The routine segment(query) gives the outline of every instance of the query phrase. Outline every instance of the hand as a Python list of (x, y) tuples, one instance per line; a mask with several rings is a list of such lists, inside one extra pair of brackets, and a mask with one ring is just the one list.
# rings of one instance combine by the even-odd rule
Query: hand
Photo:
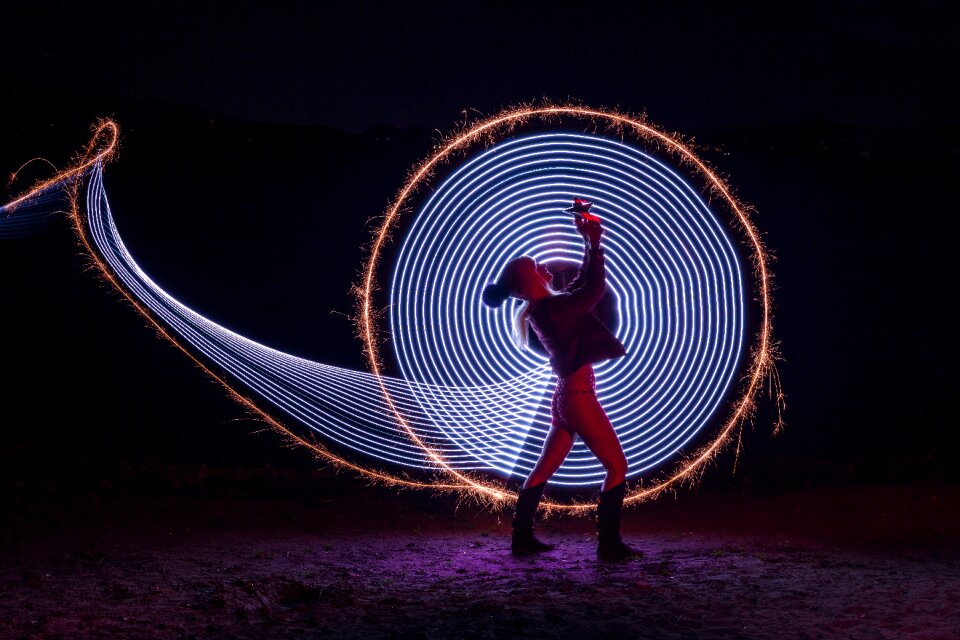
[(589, 221), (581, 216), (575, 216), (574, 220), (578, 231), (584, 239), (592, 248), (598, 248), (603, 230), (599, 220)]

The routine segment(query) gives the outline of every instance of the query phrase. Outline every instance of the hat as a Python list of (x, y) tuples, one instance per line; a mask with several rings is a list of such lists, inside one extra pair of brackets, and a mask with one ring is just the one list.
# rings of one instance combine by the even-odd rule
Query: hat
[(589, 210), (593, 203), (582, 199), (578, 197), (575, 197), (572, 206), (564, 210), (565, 212), (572, 213), (581, 213), (579, 214), (589, 213)]

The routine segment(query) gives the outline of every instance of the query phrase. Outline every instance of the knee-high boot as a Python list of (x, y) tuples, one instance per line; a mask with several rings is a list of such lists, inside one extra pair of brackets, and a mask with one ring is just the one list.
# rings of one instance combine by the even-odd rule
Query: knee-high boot
[(534, 518), (545, 487), (546, 482), (536, 486), (522, 489), (519, 494), (512, 523), (512, 539), (511, 550), (514, 555), (527, 555), (547, 551), (554, 549), (555, 545), (545, 543), (537, 539), (533, 533)]
[(642, 553), (630, 547), (623, 542), (620, 535), (622, 508), (627, 483), (623, 482), (615, 487), (601, 492), (597, 509), (597, 523), (598, 539), (597, 558), (603, 560), (620, 560), (642, 556)]

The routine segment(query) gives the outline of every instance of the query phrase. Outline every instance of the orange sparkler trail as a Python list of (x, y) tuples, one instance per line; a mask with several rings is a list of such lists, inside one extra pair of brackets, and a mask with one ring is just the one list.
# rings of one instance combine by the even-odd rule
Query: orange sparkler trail
[(358, 465), (333, 453), (325, 448), (296, 434), (262, 409), (251, 399), (238, 391), (223, 377), (216, 373), (200, 360), (172, 334), (120, 282), (107, 264), (103, 261), (90, 241), (83, 214), (79, 206), (79, 180), (85, 172), (99, 162), (109, 162), (115, 153), (119, 138), (119, 127), (113, 120), (103, 120), (96, 125), (92, 138), (78, 161), (68, 168), (49, 179), (39, 183), (7, 205), (8, 210), (26, 204), (46, 189), (61, 183), (69, 184), (68, 194), (70, 207), (67, 214), (87, 257), (103, 279), (115, 288), (164, 340), (168, 341), (192, 361), (201, 370), (225, 388), (231, 398), (259, 419), (296, 444), (308, 448), (321, 459), (340, 469), (356, 472), (375, 482), (410, 488), (442, 490), (461, 490), (461, 486), (448, 483), (424, 483)]
[[(48, 179), (35, 184), (30, 190), (8, 203), (4, 207), (8, 212), (12, 212), (21, 205), (27, 203), (47, 189), (55, 185), (74, 181), (82, 176), (90, 168), (98, 162), (108, 162), (116, 152), (119, 140), (119, 127), (113, 120), (105, 119), (100, 121), (95, 125), (91, 139), (78, 161), (70, 167)], [(14, 172), (11, 181), (16, 177), (17, 172)], [(29, 162), (44, 159), (35, 158)], [(25, 163), (18, 171), (30, 163)]]
[[(373, 240), (361, 285), (356, 288), (358, 299), (358, 314), (356, 319), (371, 371), (377, 376), (382, 391), (397, 420), (414, 442), (427, 451), (431, 458), (460, 483), (467, 485), (471, 491), (499, 503), (516, 497), (497, 486), (453, 469), (434, 451), (419, 438), (396, 407), (382, 378), (378, 344), (377, 312), (373, 309), (372, 298), (376, 290), (376, 271), (381, 253), (393, 227), (411, 196), (426, 185), (436, 168), (448, 162), (453, 155), (480, 141), (492, 143), (519, 125), (532, 120), (551, 122), (564, 117), (605, 124), (623, 132), (632, 132), (644, 140), (661, 145), (687, 165), (693, 166), (705, 180), (713, 194), (723, 199), (734, 213), (751, 249), (757, 287), (762, 307), (762, 319), (757, 344), (752, 351), (746, 383), (727, 421), (714, 440), (699, 450), (668, 477), (650, 486), (632, 490), (624, 501), (629, 504), (652, 499), (683, 482), (694, 482), (705, 465), (717, 455), (755, 409), (755, 397), (766, 375), (775, 386), (778, 407), (782, 405), (782, 396), (774, 366), (775, 356), (772, 334), (770, 275), (767, 254), (745, 207), (733, 195), (729, 186), (688, 147), (676, 138), (650, 125), (642, 119), (617, 112), (574, 105), (547, 105), (527, 106), (511, 109), (473, 124), (440, 143), (432, 156), (415, 168), (384, 216), (383, 222)], [(592, 507), (587, 504), (566, 504), (546, 501), (546, 509), (583, 513)]]
[[(420, 438), (397, 407), (384, 381), (378, 349), (378, 311), (373, 307), (378, 261), (393, 229), (412, 195), (427, 186), (435, 170), (478, 142), (494, 143), (518, 126), (530, 121), (553, 122), (569, 119), (603, 125), (660, 146), (692, 168), (702, 177), (712, 193), (728, 204), (751, 251), (756, 288), (762, 308), (762, 321), (739, 398), (732, 405), (730, 415), (715, 439), (677, 467), (670, 475), (650, 486), (632, 490), (625, 502), (636, 503), (653, 498), (686, 482), (694, 482), (702, 470), (732, 438), (755, 408), (756, 396), (766, 375), (771, 384), (778, 408), (783, 404), (774, 362), (776, 358), (773, 341), (768, 256), (745, 208), (733, 195), (728, 185), (680, 140), (651, 126), (643, 119), (613, 111), (576, 106), (548, 104), (511, 109), (471, 125), (443, 140), (428, 159), (415, 168), (386, 212), (383, 221), (372, 240), (361, 283), (353, 289), (357, 297), (356, 323), (372, 373), (376, 376), (384, 398), (402, 429), (450, 479), (422, 482), (358, 465), (292, 432), (201, 361), (122, 285), (91, 243), (78, 202), (79, 178), (96, 163), (109, 161), (116, 151), (120, 128), (111, 119), (99, 122), (84, 153), (73, 166), (42, 182), (7, 205), (7, 210), (17, 208), (57, 183), (68, 183), (70, 207), (68, 214), (82, 246), (101, 276), (119, 291), (156, 331), (193, 361), (204, 372), (223, 386), (231, 397), (252, 414), (297, 444), (309, 448), (321, 459), (339, 468), (354, 471), (373, 481), (404, 487), (454, 491), (495, 508), (514, 501), (516, 494), (506, 489), (504, 484), (478, 478), (452, 468), (443, 457)], [(593, 505), (581, 503), (568, 504), (546, 501), (544, 505), (548, 510), (585, 514)]]

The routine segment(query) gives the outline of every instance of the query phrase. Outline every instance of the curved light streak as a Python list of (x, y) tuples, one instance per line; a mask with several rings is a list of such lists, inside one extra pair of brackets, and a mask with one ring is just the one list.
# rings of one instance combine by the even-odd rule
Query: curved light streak
[[(86, 203), (88, 231), (99, 256), (123, 286), (164, 325), (171, 328), (201, 358), (216, 365), (231, 377), (270, 402), (273, 406), (336, 444), (388, 464), (417, 468), (433, 468), (425, 453), (411, 442), (391, 418), (374, 375), (315, 362), (277, 351), (233, 332), (195, 312), (162, 289), (138, 265), (124, 245), (116, 229), (103, 184), (102, 166), (96, 165), (90, 172)], [(489, 471), (488, 467), (459, 451), (450, 439), (457, 434), (441, 434), (412, 399), (425, 394), (445, 400), (434, 407), (440, 415), (447, 414), (467, 423), (461, 429), (490, 448), (504, 447), (502, 424), (506, 417), (528, 405), (528, 397), (542, 386), (537, 375), (528, 374), (494, 385), (472, 388), (416, 384), (395, 377), (382, 380), (420, 437), (445, 454), (446, 460), (460, 469)], [(488, 397), (502, 398), (498, 407), (490, 408)]]
[[(409, 208), (412, 197), (429, 187), (436, 171), (477, 144), (493, 144), (503, 139), (518, 127), (530, 122), (554, 123), (569, 120), (591, 127), (603, 127), (614, 134), (633, 138), (662, 150), (693, 171), (705, 184), (711, 197), (719, 199), (732, 213), (733, 221), (748, 249), (754, 272), (754, 287), (761, 309), (760, 327), (750, 352), (746, 375), (728, 418), (711, 441), (680, 460), (675, 467), (647, 486), (639, 486), (627, 494), (626, 504), (652, 499), (684, 482), (695, 482), (699, 474), (736, 434), (739, 442), (739, 429), (755, 408), (756, 395), (764, 378), (769, 376), (771, 388), (778, 407), (782, 406), (782, 394), (774, 366), (775, 348), (773, 343), (770, 286), (771, 276), (766, 252), (745, 208), (733, 195), (729, 186), (688, 147), (675, 137), (663, 132), (641, 119), (617, 112), (571, 105), (548, 105), (519, 107), (466, 126), (440, 143), (432, 155), (411, 171), (409, 178), (385, 213), (381, 224), (372, 241), (362, 280), (357, 286), (357, 326), (365, 343), (367, 359), (372, 372), (383, 380), (379, 346), (380, 320), (385, 312), (375, 306), (373, 299), (379, 289), (377, 274), (382, 254), (403, 211)], [(394, 403), (387, 385), (383, 384), (381, 389), (397, 420), (415, 442), (427, 450), (432, 461), (441, 465), (451, 478), (458, 482), (468, 484), (476, 495), (497, 501), (513, 498), (514, 494), (504, 497), (502, 489), (480, 478), (461, 473), (447, 464), (441, 452), (432, 450), (405, 421), (402, 413)], [(585, 504), (570, 505), (547, 501), (547, 509), (586, 511), (590, 506)]]
[[(0, 207), (0, 239), (14, 238), (32, 233), (50, 219), (52, 213), (63, 211), (62, 206), (72, 211), (76, 200), (78, 183), (92, 167), (113, 157), (117, 149), (119, 141), (119, 127), (112, 120), (104, 119), (94, 124), (91, 139), (79, 158), (71, 167), (35, 184), (31, 189)], [(41, 158), (35, 158), (20, 167), (11, 177), (11, 183), (23, 168), (35, 161), (49, 162)]]
[[(377, 314), (372, 306), (377, 258), (401, 208), (440, 162), (447, 161), (454, 151), (530, 118), (570, 114), (578, 117), (609, 118), (636, 126), (647, 126), (619, 115), (573, 107), (552, 107), (515, 111), (480, 123), (441, 146), (436, 154), (414, 173), (390, 209), (373, 243), (362, 286), (358, 287), (360, 327), (372, 373), (359, 372), (312, 362), (267, 347), (232, 332), (183, 305), (153, 282), (138, 266), (117, 233), (103, 186), (102, 166), (115, 151), (118, 131), (111, 121), (100, 123), (86, 152), (74, 166), (5, 206), (22, 213), (41, 202), (45, 193), (59, 188), (69, 195), (71, 221), (94, 266), (166, 338), (227, 389), (231, 397), (268, 424), (331, 463), (363, 474), (375, 481), (407, 486), (459, 491), (496, 507), (512, 501), (516, 495), (485, 472), (503, 472), (503, 460), (522, 460), (526, 447), (510, 426), (510, 420), (526, 414), (533, 425), (537, 420), (530, 403), (542, 400), (550, 376), (543, 365), (486, 383), (467, 386), (383, 376), (375, 339)], [(751, 408), (758, 382), (771, 366), (768, 279), (764, 252), (749, 220), (723, 184), (693, 155), (693, 163), (713, 181), (712, 189), (728, 199), (755, 251), (753, 257), (763, 309), (763, 326), (751, 355), (750, 373), (742, 395), (717, 438), (682, 463), (678, 471), (628, 496), (628, 503), (651, 498), (675, 484), (690, 477), (724, 445)], [(326, 441), (361, 454), (362, 463), (335, 453), (310, 436), (295, 433), (273, 416), (279, 411), (303, 424)], [(379, 465), (435, 470), (445, 475), (429, 480), (379, 469)], [(547, 508), (584, 513), (591, 505), (546, 503)], [(81, 177), (88, 178), (85, 213), (80, 210), (78, 184)], [(270, 403), (268, 410), (247, 396), (250, 392)], [(495, 452), (487, 457), (474, 455), (477, 450)]]
[[(546, 357), (531, 351), (520, 352), (510, 339), (511, 314), (487, 309), (479, 302), (482, 288), (512, 256), (524, 254), (543, 260), (580, 261), (583, 243), (563, 209), (575, 194), (585, 196), (605, 222), (609, 288), (615, 295), (620, 319), (618, 333), (630, 355), (595, 367), (601, 399), (625, 448), (630, 477), (638, 477), (674, 458), (707, 424), (728, 391), (740, 363), (744, 334), (744, 286), (736, 251), (718, 219), (689, 184), (671, 168), (633, 146), (594, 134), (544, 133), (506, 140), (473, 157), (435, 188), (410, 225), (394, 264), (390, 298), (390, 335), (404, 379), (463, 388), (497, 383), (534, 370), (552, 382)], [(532, 412), (517, 415), (505, 425), (516, 442), (526, 443), (520, 455), (503, 455), (482, 438), (463, 437), (463, 417), (444, 411), (447, 397), (419, 393), (420, 405), (438, 426), (466, 453), (506, 474), (525, 477), (532, 470), (551, 422), (547, 398), (553, 385), (544, 385), (544, 394), (532, 403)], [(606, 471), (580, 440), (550, 482), (573, 486), (599, 486)]]

